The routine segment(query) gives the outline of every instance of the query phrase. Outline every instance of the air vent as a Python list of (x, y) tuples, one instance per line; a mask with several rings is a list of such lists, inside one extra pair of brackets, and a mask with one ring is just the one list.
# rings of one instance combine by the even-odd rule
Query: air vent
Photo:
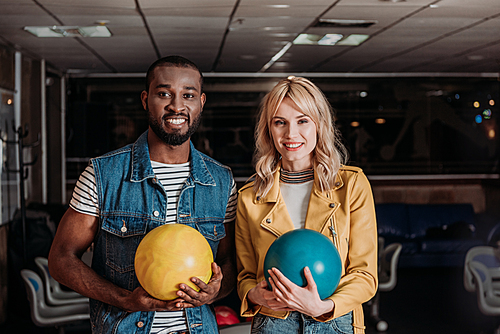
[(337, 19), (319, 19), (319, 21), (312, 27), (327, 27), (325, 28), (334, 27), (351, 27), (364, 28), (369, 27), (374, 24), (378, 23), (378, 21), (376, 20), (357, 20)]

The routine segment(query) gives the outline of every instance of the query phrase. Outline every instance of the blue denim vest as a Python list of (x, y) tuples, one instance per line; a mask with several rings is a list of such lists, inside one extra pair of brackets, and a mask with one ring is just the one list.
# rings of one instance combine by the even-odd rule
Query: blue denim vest
[[(167, 195), (153, 171), (150, 161), (146, 131), (135, 143), (91, 160), (95, 174), (100, 212), (100, 228), (95, 237), (92, 267), (97, 273), (116, 285), (131, 291), (140, 286), (134, 270), (134, 261), (136, 250), (140, 242), (149, 231), (165, 223), (167, 204)], [(232, 184), (232, 174), (230, 169), (196, 150), (190, 142), (191, 173), (181, 191), (178, 204), (177, 222), (194, 227), (205, 236), (211, 247), (215, 258), (219, 242), (226, 235), (223, 223)], [(140, 312), (128, 313), (116, 307), (91, 299), (90, 304), (91, 323), (93, 333), (149, 333), (156, 312)], [(213, 308), (207, 304), (200, 307), (186, 309), (188, 328), (192, 334), (205, 334), (218, 333), (217, 325)], [(190, 240), (186, 240), (187, 247)]]

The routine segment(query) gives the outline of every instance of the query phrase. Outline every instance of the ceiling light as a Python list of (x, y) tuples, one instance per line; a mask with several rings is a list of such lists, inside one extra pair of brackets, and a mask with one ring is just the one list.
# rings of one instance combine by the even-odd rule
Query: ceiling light
[(275, 56), (273, 56), (271, 60), (262, 67), (259, 71), (259, 72), (263, 72), (267, 70), (270, 67), (285, 54), (292, 45), (293, 45), (292, 42), (288, 42)]
[(375, 118), (375, 123), (378, 124), (385, 124), (386, 122), (387, 121), (383, 118), (377, 118), (376, 120)]
[(436, 4), (432, 4), (428, 6), (430, 7), (428, 8), (437, 8), (440, 6)]
[(357, 46), (367, 40), (371, 36), (362, 34), (352, 34), (342, 40), (343, 36), (342, 34), (327, 34), (323, 36), (319, 35), (311, 34), (300, 34), (293, 42), (293, 44), (304, 45), (334, 45), (353, 46)]
[(370, 37), (369, 35), (361, 34), (352, 34), (350, 35), (344, 39), (338, 42), (337, 45), (352, 46), (357, 46), (364, 42), (365, 41)]
[(262, 30), (267, 31), (271, 31), (282, 30), (286, 28), (284, 27), (265, 27), (261, 28)]
[(111, 37), (111, 33), (107, 27), (103, 25), (97, 26), (89, 26), (85, 27), (71, 26), (49, 26), (45, 27), (31, 26), (27, 26), (23, 29), (29, 32), (38, 37)]
[(238, 58), (244, 60), (253, 60), (257, 58), (255, 55), (239, 55)]
[(285, 67), (289, 65), (289, 63), (287, 62), (276, 62), (275, 61), (274, 66), (281, 67)]
[(343, 35), (341, 34), (327, 34), (316, 43), (319, 45), (335, 45), (339, 40), (343, 38)]
[(353, 127), (359, 127), (360, 126), (360, 122), (356, 121), (352, 121), (350, 125)]
[(305, 45), (317, 45), (319, 40), (323, 39), (322, 38), (322, 36), (313, 34), (299, 34), (295, 39), (293, 42), (293, 44)]
[(269, 34), (269, 36), (276, 37), (289, 37), (293, 35), (294, 34), (288, 33), (273, 33)]
[(279, 8), (283, 9), (291, 7), (289, 6), (291, 5), (283, 4), (279, 4), (275, 5), (268, 5), (265, 7), (275, 8)]

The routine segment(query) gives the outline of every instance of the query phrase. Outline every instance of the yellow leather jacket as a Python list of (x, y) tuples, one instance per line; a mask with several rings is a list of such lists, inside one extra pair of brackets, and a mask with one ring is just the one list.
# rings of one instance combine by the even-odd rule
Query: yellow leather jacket
[[(334, 189), (327, 192), (321, 192), (318, 186), (316, 175), (310, 199), (304, 228), (315, 230), (331, 238), (339, 252), (343, 266), (340, 282), (334, 294), (328, 298), (333, 300), (335, 305), (333, 313), (325, 314), (315, 320), (328, 321), (353, 311), (353, 324), (355, 333), (364, 333), (364, 322), (362, 304), (372, 298), (376, 292), (378, 283), (377, 272), (377, 231), (373, 197), (370, 184), (360, 168), (344, 166), (339, 170)], [(279, 236), (294, 228), (279, 188), (279, 170), (274, 174), (274, 185), (266, 196), (257, 196), (253, 190), (253, 182), (242, 187), (239, 192), (236, 223), (236, 243), (238, 278), (238, 294), (242, 301), (241, 316), (252, 316), (259, 313), (279, 318), (286, 318), (289, 312), (277, 312), (260, 305), (253, 305), (247, 299), (248, 292), (264, 279), (263, 264), (266, 253), (272, 242)]]

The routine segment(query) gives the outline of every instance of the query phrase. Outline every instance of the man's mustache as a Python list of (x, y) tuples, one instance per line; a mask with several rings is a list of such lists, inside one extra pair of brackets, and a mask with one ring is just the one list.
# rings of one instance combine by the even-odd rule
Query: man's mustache
[(186, 118), (188, 121), (189, 119), (189, 114), (183, 113), (181, 112), (179, 113), (170, 112), (165, 114), (162, 117), (162, 121), (166, 121), (167, 119), (168, 118), (173, 117), (175, 118), (180, 116)]

